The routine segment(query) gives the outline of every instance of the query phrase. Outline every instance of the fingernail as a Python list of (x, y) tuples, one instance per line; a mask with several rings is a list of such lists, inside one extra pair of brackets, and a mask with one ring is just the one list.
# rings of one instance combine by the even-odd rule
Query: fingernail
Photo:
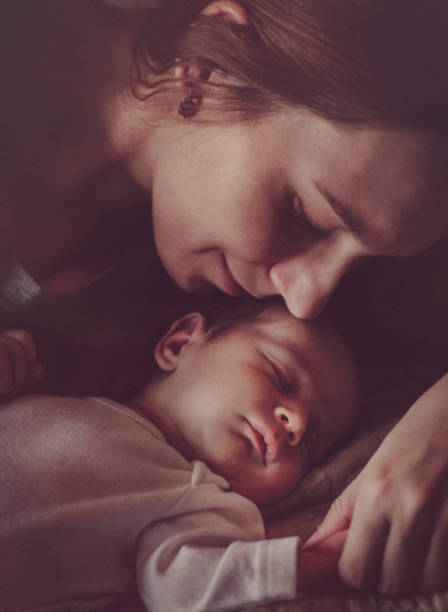
[(304, 549), (305, 548), (312, 546), (319, 538), (318, 539), (319, 532), (318, 534), (321, 525), (319, 524), (315, 529), (308, 539), (306, 541), (304, 545)]

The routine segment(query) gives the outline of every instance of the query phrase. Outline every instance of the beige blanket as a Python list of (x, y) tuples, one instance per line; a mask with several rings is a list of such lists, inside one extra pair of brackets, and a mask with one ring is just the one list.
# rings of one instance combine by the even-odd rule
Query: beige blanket
[[(335, 454), (323, 465), (313, 470), (287, 499), (273, 507), (267, 508), (265, 512), (268, 537), (278, 537), (294, 534), (298, 534), (305, 540), (322, 520), (331, 502), (356, 475), (367, 461), (392, 426), (392, 421), (358, 436), (355, 440), (342, 450)], [(255, 608), (259, 612), (389, 612), (393, 611), (414, 612), (448, 612), (448, 591), (439, 594), (396, 600), (365, 594), (347, 597), (305, 597), (295, 602), (280, 603)]]

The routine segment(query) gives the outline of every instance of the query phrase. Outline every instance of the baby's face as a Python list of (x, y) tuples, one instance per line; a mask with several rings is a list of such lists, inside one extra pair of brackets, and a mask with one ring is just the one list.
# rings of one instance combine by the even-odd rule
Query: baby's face
[(184, 348), (176, 370), (165, 379), (165, 384), (175, 383), (176, 392), (170, 399), (176, 403), (172, 413), (175, 423), (174, 444), (190, 459), (201, 459), (230, 482), (233, 489), (262, 504), (276, 500), (290, 492), (307, 470), (322, 458), (351, 425), (356, 414), (356, 385), (353, 367), (345, 348), (332, 330), (320, 322), (302, 322), (281, 309), (272, 309), (253, 322), (241, 324), (214, 340), (193, 342)]

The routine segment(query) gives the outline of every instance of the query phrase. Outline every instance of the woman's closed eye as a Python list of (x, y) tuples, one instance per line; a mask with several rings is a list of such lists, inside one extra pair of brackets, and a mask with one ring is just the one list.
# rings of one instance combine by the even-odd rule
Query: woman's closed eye
[(296, 194), (292, 196), (291, 213), (291, 217), (294, 225), (302, 229), (306, 229), (313, 233), (313, 235), (318, 236), (322, 236), (326, 233), (316, 226), (310, 219), (307, 214), (303, 202)]

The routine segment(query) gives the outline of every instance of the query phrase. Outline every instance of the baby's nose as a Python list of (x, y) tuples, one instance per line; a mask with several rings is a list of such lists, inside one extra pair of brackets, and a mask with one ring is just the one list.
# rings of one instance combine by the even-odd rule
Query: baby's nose
[(289, 445), (294, 446), (299, 444), (306, 429), (307, 425), (307, 416), (303, 409), (299, 407), (295, 408), (288, 408), (283, 406), (279, 406), (274, 409), (274, 415), (278, 423), (282, 425), (287, 434), (286, 438)]

